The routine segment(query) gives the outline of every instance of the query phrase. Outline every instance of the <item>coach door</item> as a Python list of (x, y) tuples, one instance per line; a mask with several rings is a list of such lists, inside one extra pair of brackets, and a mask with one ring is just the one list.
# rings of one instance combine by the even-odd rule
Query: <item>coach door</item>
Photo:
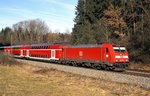
[(107, 47), (105, 50), (105, 60), (109, 62), (110, 61), (109, 50)]
[(55, 52), (56, 54), (56, 50), (51, 50), (51, 59), (55, 59), (56, 55)]
[(110, 59), (109, 53), (109, 49), (107, 47), (103, 47), (105, 48), (102, 48), (102, 60), (105, 62), (109, 62), (109, 57)]
[(20, 55), (22, 58), (23, 54), (23, 50), (20, 50)]
[(29, 57), (29, 50), (27, 50), (26, 53), (26, 57)]

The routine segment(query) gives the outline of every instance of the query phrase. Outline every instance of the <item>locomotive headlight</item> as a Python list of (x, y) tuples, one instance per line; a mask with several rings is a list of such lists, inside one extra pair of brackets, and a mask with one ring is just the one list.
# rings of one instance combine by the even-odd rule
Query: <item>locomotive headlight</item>
[(119, 56), (115, 56), (115, 58), (122, 58)]
[(128, 58), (128, 56), (123, 56), (123, 58)]

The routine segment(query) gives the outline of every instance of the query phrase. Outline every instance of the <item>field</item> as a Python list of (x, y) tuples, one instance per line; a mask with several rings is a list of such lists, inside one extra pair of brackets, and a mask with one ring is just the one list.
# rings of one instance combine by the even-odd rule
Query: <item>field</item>
[(150, 92), (148, 90), (141, 88), (137, 86), (127, 84), (123, 84), (107, 81), (91, 78), (72, 74), (60, 71), (54, 69), (50, 69), (42, 68), (26, 65), (22, 65), (4, 66), (0, 65), (0, 96), (120, 96), (124, 95), (127, 96), (149, 96)]

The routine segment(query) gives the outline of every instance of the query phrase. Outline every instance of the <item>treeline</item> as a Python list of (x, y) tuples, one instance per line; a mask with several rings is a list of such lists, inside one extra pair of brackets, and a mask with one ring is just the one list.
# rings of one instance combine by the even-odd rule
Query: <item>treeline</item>
[(130, 60), (132, 60), (140, 62), (150, 63), (150, 29), (149, 31), (150, 25), (150, 1), (148, 0), (78, 0), (78, 4), (76, 7), (76, 16), (74, 20), (75, 23), (74, 26), (72, 34), (72, 39), (71, 39), (74, 44), (91, 44), (110, 43), (122, 43), (127, 45), (130, 55)]
[(121, 43), (126, 44), (130, 55), (130, 60), (132, 60), (138, 62), (146, 63), (150, 63), (150, 29), (149, 31), (150, 25), (150, 1), (148, 0), (78, 0), (78, 3), (76, 7), (76, 13), (75, 11), (76, 16), (74, 20), (74, 27), (72, 31), (72, 33), (68, 31), (65, 32), (67, 33), (54, 32), (50, 31), (45, 22), (39, 19), (22, 21), (17, 23), (18, 24), (14, 24), (12, 28), (7, 27), (1, 30), (0, 35), (0, 42), (4, 44), (10, 44), (14, 45), (19, 44), (25, 44), (42, 43), (63, 42), (67, 42), (73, 44), (91, 44), (112, 43)]
[(1, 30), (0, 35), (0, 42), (4, 44), (16, 45), (19, 44), (30, 44), (45, 43), (62, 42), (69, 42), (70, 44), (71, 35), (69, 31), (67, 29), (65, 33), (60, 33), (59, 31), (55, 32), (50, 31), (48, 27), (45, 23), (45, 22), (39, 19), (34, 19), (36, 20), (28, 20), (19, 22), (15, 24), (14, 24), (12, 28), (8, 27), (5, 28)]

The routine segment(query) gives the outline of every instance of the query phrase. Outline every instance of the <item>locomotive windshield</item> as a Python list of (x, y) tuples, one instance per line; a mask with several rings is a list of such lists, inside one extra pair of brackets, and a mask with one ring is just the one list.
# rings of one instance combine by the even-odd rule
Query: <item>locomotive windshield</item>
[(122, 46), (118, 47), (120, 46), (115, 46), (117, 47), (113, 47), (114, 51), (117, 52), (126, 52), (126, 48)]

